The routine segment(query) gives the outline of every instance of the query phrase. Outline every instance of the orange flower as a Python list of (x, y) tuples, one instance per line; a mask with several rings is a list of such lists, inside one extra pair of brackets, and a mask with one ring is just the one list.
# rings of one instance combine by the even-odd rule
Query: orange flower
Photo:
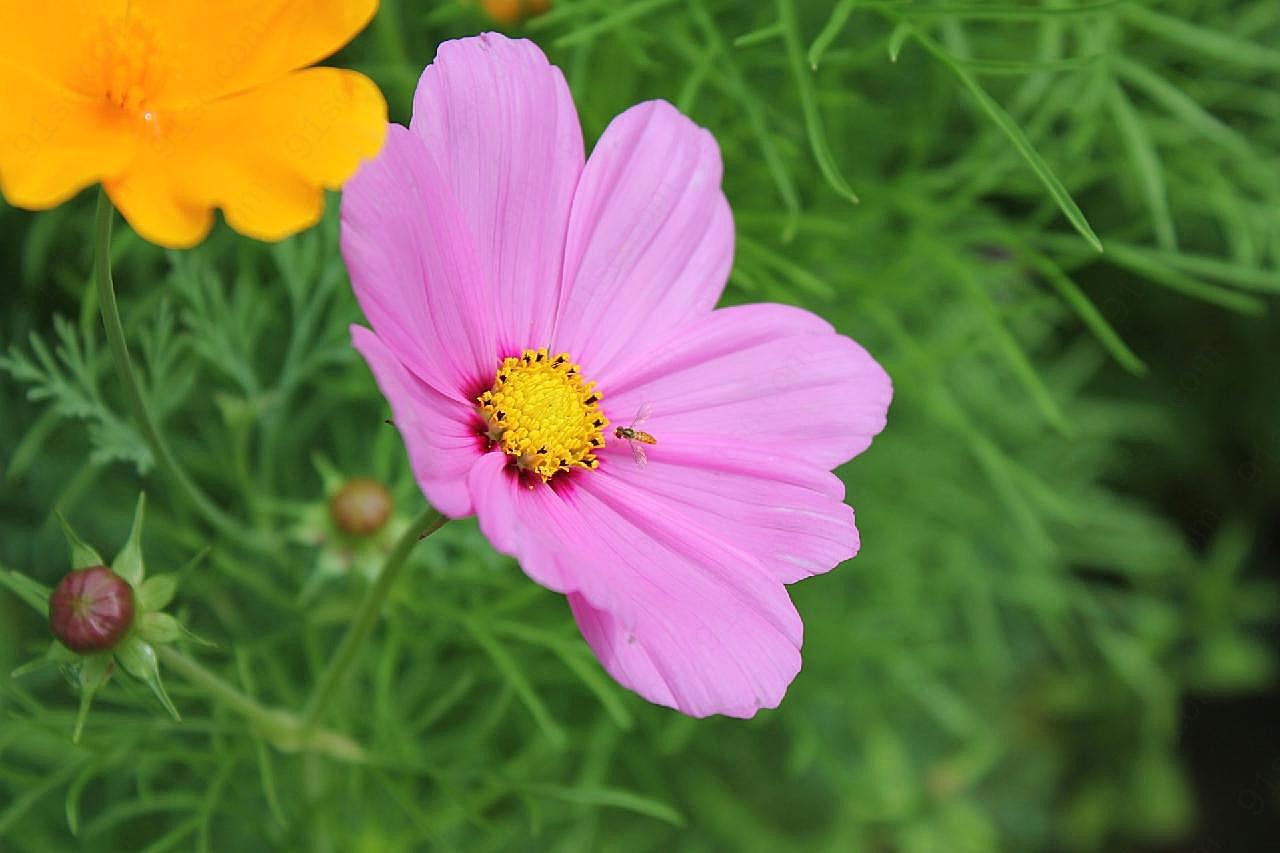
[(548, 11), (551, 5), (550, 0), (481, 0), (485, 11), (491, 19), (500, 24), (516, 24), (527, 18), (536, 16)]
[(386, 129), (386, 102), (369, 79), (349, 70), (305, 67), (338, 50), (368, 23), (377, 7), (376, 0), (60, 0), (37, 7), (28, 2), (0, 0), (0, 190), (13, 205), (30, 209), (54, 207), (87, 185), (101, 181), (114, 204), (142, 237), (168, 247), (188, 247), (201, 241), (212, 225), (212, 207), (220, 207), (232, 228), (255, 238), (274, 241), (314, 224), (324, 211), (324, 187), (336, 188), (381, 147)]

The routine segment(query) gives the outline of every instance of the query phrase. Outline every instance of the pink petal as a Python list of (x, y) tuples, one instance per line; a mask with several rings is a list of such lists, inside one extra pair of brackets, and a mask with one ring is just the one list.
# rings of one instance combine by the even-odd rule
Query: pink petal
[[(637, 645), (635, 636), (608, 612), (595, 608), (580, 594), (572, 593), (568, 597), (571, 610), (583, 636), (606, 670), (621, 684), (636, 692), (650, 702), (668, 707), (681, 709), (671, 683), (643, 646)], [(753, 715), (754, 709), (749, 712), (744, 708), (742, 713), (725, 712), (731, 716), (749, 717)]]
[[(671, 372), (694, 365), (720, 355), (731, 353), (756, 344), (785, 337), (833, 333), (833, 327), (818, 315), (793, 306), (769, 303), (758, 303), (720, 309), (694, 318), (686, 326), (663, 331), (618, 357), (603, 376), (593, 377), (607, 391), (606, 400)], [(635, 413), (617, 412), (619, 418)]]
[(353, 344), (369, 365), (382, 392), (390, 404), (394, 423), (404, 439), (416, 480), (431, 504), (448, 516), (456, 518), (468, 515), (473, 511), (470, 493), (466, 484), (466, 475), (482, 451), (474, 407), (441, 394), (411, 372), (383, 342), (377, 335), (362, 326), (351, 326)]
[(548, 344), (556, 303), (562, 254), (572, 198), (584, 161), (582, 136), (574, 104), (562, 75), (532, 42), (490, 34), (443, 43), (422, 75), (415, 98), (411, 130), (422, 138), (461, 207), (462, 219), (472, 234), (488, 281), (494, 287), (499, 341), (504, 354)]
[(611, 361), (714, 307), (724, 287), (732, 261), (734, 238), (732, 216), (720, 186), (721, 168), (719, 149), (713, 137), (663, 101), (635, 105), (614, 119), (598, 142), (581, 176), (570, 216), (554, 348), (568, 351), (596, 382), (608, 372)]
[(763, 305), (719, 310), (678, 330), (656, 347), (645, 349), (646, 360), (633, 360), (630, 376), (614, 376), (604, 388), (604, 407), (609, 420), (625, 425), (645, 403), (652, 411), (644, 428), (660, 440), (650, 457), (661, 454), (664, 442), (684, 436), (704, 441), (707, 456), (723, 445), (745, 440), (822, 469), (831, 469), (863, 451), (884, 426), (893, 388), (889, 376), (861, 346), (846, 337), (822, 330), (826, 323), (797, 309)]
[(716, 713), (750, 717), (759, 708), (776, 706), (799, 668), (802, 626), (783, 585), (751, 554), (721, 542), (689, 523), (680, 506), (647, 494), (596, 471), (551, 485), (526, 489), (511, 475), (501, 454), (490, 454), (476, 464), (469, 483), (482, 529), (498, 549), (515, 556), (530, 577), (557, 591), (568, 593), (584, 634), (609, 673), (646, 698), (698, 717)]
[(824, 572), (856, 555), (860, 545), (852, 508), (843, 502), (844, 486), (838, 477), (802, 458), (783, 456), (744, 440), (728, 440), (722, 435), (689, 436), (664, 434), (658, 446), (649, 448), (647, 465), (638, 467), (624, 441), (612, 441), (601, 457), (601, 472), (625, 486), (679, 510), (690, 524), (706, 531), (709, 537), (751, 553), (783, 584)]
[[(475, 462), (469, 473), (468, 485), (477, 509), (478, 521), (482, 531), (497, 551), (510, 555), (516, 555), (520, 550), (519, 539), (523, 526), (523, 521), (518, 511), (519, 491), (520, 486), (516, 478), (508, 475), (509, 458), (499, 450), (487, 453)], [(540, 581), (543, 585), (559, 591), (553, 584)]]
[(802, 664), (799, 650), (774, 636), (751, 633), (755, 624), (739, 612), (715, 610), (675, 603), (665, 604), (641, 630), (632, 631), (609, 612), (592, 606), (584, 596), (572, 593), (568, 600), (581, 632), (606, 671), (617, 681), (649, 701), (700, 718), (715, 714), (750, 719), (760, 709), (777, 708)]
[(358, 301), (380, 339), (403, 364), (442, 395), (470, 404), (477, 393), (491, 384), (498, 360), (491, 296), (471, 236), (452, 193), (420, 139), (402, 126), (391, 125), (384, 148), (374, 160), (365, 163), (345, 188), (342, 205), (341, 247)]

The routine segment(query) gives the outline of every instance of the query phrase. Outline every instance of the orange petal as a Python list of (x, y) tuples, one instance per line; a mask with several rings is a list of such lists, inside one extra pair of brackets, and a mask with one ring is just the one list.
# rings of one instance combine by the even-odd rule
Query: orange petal
[(300, 70), (258, 89), (189, 109), (158, 114), (156, 136), (141, 147), (137, 159), (123, 174), (103, 182), (115, 204), (138, 233), (150, 241), (173, 247), (187, 247), (199, 241), (209, 227), (211, 206), (221, 207), (230, 226), (257, 239), (278, 240), (316, 223), (324, 209), (323, 188), (339, 188), (363, 160), (377, 154), (386, 132), (386, 106), (378, 87), (357, 72), (326, 68)]
[(129, 162), (137, 145), (128, 125), (101, 100), (90, 98), (60, 87), (28, 71), (0, 63), (0, 190), (12, 205), (30, 209), (43, 209), (59, 204), (84, 187), (117, 172)]
[(211, 205), (193, 199), (179, 187), (174, 186), (173, 177), (168, 170), (158, 165), (150, 167), (136, 165), (120, 177), (104, 181), (103, 185), (113, 203), (137, 233), (150, 242), (171, 248), (189, 248), (202, 241), (213, 225), (213, 214)]
[(378, 0), (220, 0), (216, 3), (163, 0), (132, 0), (132, 12), (151, 41), (159, 67), (150, 101), (155, 107), (188, 106), (214, 98), (244, 91), (319, 61), (339, 50), (369, 23), (377, 9)]
[(64, 0), (43, 4), (37, 10), (29, 0), (0, 0), (0, 64), (20, 68), (32, 75), (68, 88), (84, 91), (89, 77), (96, 73), (95, 47), (103, 41), (107, 21), (123, 18), (129, 0)]

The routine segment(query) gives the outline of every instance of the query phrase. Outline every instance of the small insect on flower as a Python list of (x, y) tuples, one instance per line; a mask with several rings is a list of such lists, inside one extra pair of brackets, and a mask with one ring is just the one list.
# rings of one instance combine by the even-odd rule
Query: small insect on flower
[(638, 466), (643, 468), (647, 463), (647, 455), (643, 445), (656, 445), (657, 441), (654, 435), (636, 428), (647, 421), (652, 412), (652, 405), (645, 401), (637, 412), (630, 426), (626, 427), (618, 426), (615, 431), (615, 437), (627, 440), (633, 459)]
[[(534, 43), (489, 33), (443, 44), (419, 83), (410, 127), (391, 125), (384, 150), (346, 185), (342, 211), (342, 249), (358, 299), (373, 328), (353, 328), (353, 339), (389, 400), (419, 484), (432, 504), (448, 517), (477, 516), (481, 532), (538, 583), (564, 594), (584, 637), (611, 676), (649, 700), (701, 718), (715, 713), (745, 717), (778, 705), (800, 667), (803, 624), (785, 585), (831, 569), (859, 551), (854, 515), (832, 470), (864, 450), (885, 425), (892, 380), (866, 350), (808, 311), (775, 303), (716, 308), (732, 268), (735, 230), (715, 137), (663, 100), (630, 106), (609, 124), (589, 157), (566, 79)], [(646, 427), (651, 402), (662, 447)], [(662, 464), (646, 467), (646, 453), (660, 454)], [(724, 424), (750, 425), (727, 436)]]

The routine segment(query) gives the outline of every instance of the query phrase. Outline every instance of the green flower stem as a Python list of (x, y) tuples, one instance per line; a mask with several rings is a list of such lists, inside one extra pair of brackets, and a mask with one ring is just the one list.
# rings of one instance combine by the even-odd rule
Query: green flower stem
[(266, 539), (229, 516), (208, 498), (177, 462), (148, 407), (137, 378), (124, 334), (111, 272), (110, 247), (114, 209), (104, 190), (100, 190), (97, 203), (94, 240), (94, 276), (108, 341), (119, 376), (125, 387), (130, 403), (143, 435), (159, 466), (171, 482), (177, 485), (200, 515), (221, 532), (243, 545), (255, 550), (272, 553), (272, 546)]
[(317, 724), (327, 709), (337, 689), (347, 675), (357, 655), (380, 616), (384, 603), (407, 562), (407, 558), (412, 549), (419, 541), (442, 527), (449, 519), (433, 509), (427, 509), (404, 532), (385, 561), (377, 580), (367, 593), (329, 665), (315, 686), (303, 711), (303, 725), (309, 729)]
[(306, 751), (321, 753), (346, 761), (359, 762), (366, 760), (365, 751), (357, 743), (340, 734), (323, 730), (313, 730), (304, 724), (297, 715), (281, 710), (266, 707), (173, 647), (161, 644), (156, 650), (160, 660), (166, 667), (206, 693), (210, 698), (249, 721), (260, 735), (282, 750), (291, 752)]
[(266, 723), (271, 721), (275, 713), (170, 645), (156, 645), (156, 652), (162, 663), (215, 700), (252, 722)]

